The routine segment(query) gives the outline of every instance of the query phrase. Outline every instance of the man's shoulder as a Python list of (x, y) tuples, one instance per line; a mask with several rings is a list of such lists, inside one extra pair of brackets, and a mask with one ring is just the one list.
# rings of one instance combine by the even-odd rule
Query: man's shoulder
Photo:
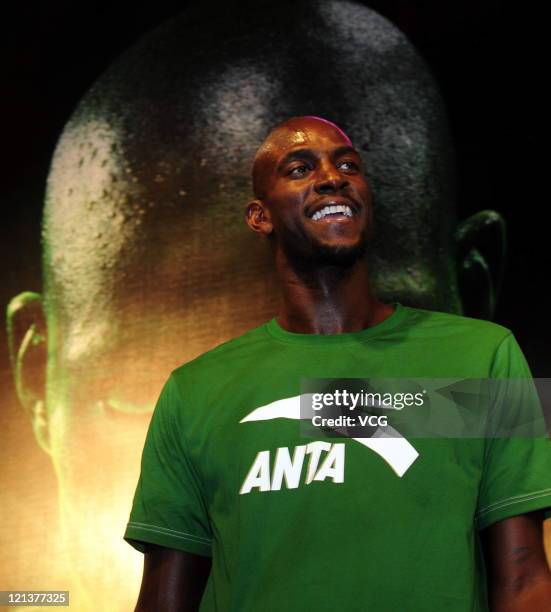
[(224, 341), (187, 362), (177, 367), (172, 371), (172, 375), (177, 378), (195, 374), (205, 371), (212, 371), (220, 367), (227, 368), (230, 363), (234, 363), (242, 358), (258, 355), (259, 351), (262, 351), (266, 342), (269, 341), (269, 335), (265, 332), (265, 323), (241, 334)]
[(510, 329), (496, 322), (455, 313), (412, 307), (408, 306), (410, 327), (419, 333), (430, 332), (436, 335), (446, 336), (459, 335), (469, 337), (480, 342), (487, 342), (491, 344), (499, 345), (503, 339), (512, 334)]

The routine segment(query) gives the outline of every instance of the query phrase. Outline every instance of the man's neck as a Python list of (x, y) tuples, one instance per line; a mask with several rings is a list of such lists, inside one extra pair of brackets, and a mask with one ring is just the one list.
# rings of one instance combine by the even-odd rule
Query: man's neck
[(297, 333), (335, 334), (359, 331), (378, 324), (390, 316), (394, 311), (393, 307), (379, 301), (374, 295), (370, 285), (367, 262), (363, 257), (349, 267), (329, 266), (295, 269), (287, 259), (281, 258), (277, 264), (281, 295), (280, 306), (276, 320), (282, 328)]

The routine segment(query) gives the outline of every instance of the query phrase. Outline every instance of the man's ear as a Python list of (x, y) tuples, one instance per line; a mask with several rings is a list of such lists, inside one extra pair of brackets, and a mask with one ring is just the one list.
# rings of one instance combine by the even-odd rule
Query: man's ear
[(30, 419), (37, 442), (45, 452), (50, 453), (47, 415), (45, 407), (45, 378), (47, 354), (46, 331), (46, 323), (43, 311), (41, 295), (33, 292), (23, 292), (12, 299), (7, 306), (7, 330), (9, 353), (13, 378), (16, 392), (19, 402)]
[(502, 283), (506, 254), (506, 222), (498, 212), (491, 210), (483, 210), (467, 218), (459, 224), (455, 234), (457, 253), (457, 268), (459, 287), (464, 315), (481, 319), (492, 320), (494, 315)]
[(245, 216), (245, 220), (248, 226), (254, 231), (262, 233), (268, 237), (273, 231), (273, 224), (272, 224), (270, 212), (263, 202), (259, 198), (251, 201), (246, 205)]

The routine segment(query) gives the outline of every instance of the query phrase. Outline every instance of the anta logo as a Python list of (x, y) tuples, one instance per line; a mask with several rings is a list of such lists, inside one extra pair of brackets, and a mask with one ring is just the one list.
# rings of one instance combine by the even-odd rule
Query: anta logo
[(248, 494), (254, 489), (261, 491), (277, 491), (283, 488), (293, 489), (298, 488), (302, 480), (306, 486), (314, 481), (332, 480), (335, 484), (344, 482), (345, 450), (345, 443), (336, 443), (332, 444), (324, 441), (315, 441), (305, 445), (295, 446), (292, 457), (288, 447), (277, 448), (272, 466), (271, 454), (269, 450), (259, 451), (240, 489), (240, 494)]
[[(344, 445), (340, 444), (332, 444), (321, 442), (314, 442), (304, 446), (296, 446), (292, 461), (287, 448), (278, 448), (272, 475), (270, 471), (270, 451), (260, 451), (244, 482), (240, 492), (247, 493), (257, 486), (260, 491), (279, 490), (285, 476), (287, 488), (297, 488), (305, 456), (309, 455), (308, 469), (305, 483), (309, 484), (313, 480), (324, 480), (330, 477), (335, 482), (344, 482), (336, 479), (338, 473), (344, 479)], [(397, 431), (389, 426), (383, 430), (379, 429), (370, 438), (349, 438), (384, 460), (397, 476), (401, 479), (420, 455), (412, 444)], [(240, 423), (259, 423), (283, 418), (297, 420), (302, 419), (300, 407), (301, 395), (282, 399), (257, 407), (240, 420)], [(322, 451), (327, 451), (327, 456), (318, 469)]]

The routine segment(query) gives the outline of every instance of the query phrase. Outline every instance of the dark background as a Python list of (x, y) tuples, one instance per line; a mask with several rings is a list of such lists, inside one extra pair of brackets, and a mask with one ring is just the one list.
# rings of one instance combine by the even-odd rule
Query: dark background
[[(505, 217), (508, 228), (508, 255), (504, 286), (494, 320), (514, 331), (536, 377), (551, 377), (551, 363), (546, 350), (551, 340), (546, 317), (550, 305), (545, 281), (550, 262), (548, 228), (543, 219), (549, 198), (543, 187), (546, 176), (541, 143), (543, 64), (537, 25), (543, 19), (534, 14), (533, 6), (485, 0), (375, 1), (364, 3), (388, 18), (407, 34), (432, 69), (446, 101), (457, 152), (460, 220), (481, 209), (495, 209)], [(2, 173), (0, 187), (3, 223), (0, 238), (0, 304), (3, 310), (11, 297), (23, 290), (40, 291), (40, 222), (44, 187), (51, 157), (64, 123), (90, 85), (119, 54), (152, 28), (183, 11), (191, 3), (158, 1), (129, 8), (109, 2), (50, 2), (35, 6), (21, 2), (4, 15), (2, 89), (0, 98), (2, 125)], [(5, 329), (2, 325), (0, 352), (2, 383), (8, 383)]]

